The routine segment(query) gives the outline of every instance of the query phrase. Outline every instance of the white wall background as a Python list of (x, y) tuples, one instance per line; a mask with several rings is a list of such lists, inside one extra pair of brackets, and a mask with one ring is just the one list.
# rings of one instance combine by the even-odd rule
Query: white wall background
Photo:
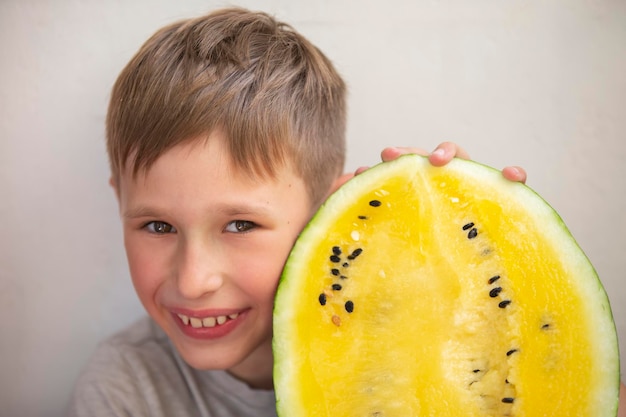
[[(626, 2), (622, 0), (390, 0), (384, 2), (369, 0), (248, 0), (237, 4), (270, 12), (291, 23), (330, 55), (351, 86), (348, 169), (377, 162), (379, 152), (385, 145), (417, 145), (430, 149), (443, 140), (454, 140), (463, 145), (475, 159), (497, 167), (519, 163), (529, 171), (529, 183), (557, 209), (597, 269), (610, 296), (622, 344), (622, 356), (626, 355), (626, 185)], [(128, 278), (114, 198), (107, 185), (108, 174), (103, 142), (103, 123), (110, 87), (121, 68), (147, 37), (163, 24), (228, 4), (216, 1), (116, 0), (0, 0), (0, 416), (62, 416), (72, 383), (97, 341), (143, 314)]]

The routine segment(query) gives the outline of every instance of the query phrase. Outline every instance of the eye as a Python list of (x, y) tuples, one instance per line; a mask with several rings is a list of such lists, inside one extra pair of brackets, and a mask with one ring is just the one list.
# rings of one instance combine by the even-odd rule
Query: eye
[(159, 234), (175, 233), (176, 229), (168, 223), (160, 221), (151, 221), (144, 226), (145, 229), (152, 233)]
[(254, 222), (243, 220), (236, 220), (227, 224), (224, 230), (231, 233), (242, 233), (249, 232), (257, 226)]

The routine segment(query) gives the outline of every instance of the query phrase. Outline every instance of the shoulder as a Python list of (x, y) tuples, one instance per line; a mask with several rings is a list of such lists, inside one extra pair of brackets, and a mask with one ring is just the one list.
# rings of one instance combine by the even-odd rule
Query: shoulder
[(144, 317), (106, 339), (98, 345), (91, 361), (97, 363), (103, 361), (107, 363), (122, 361), (126, 365), (137, 367), (146, 366), (148, 362), (151, 368), (157, 359), (157, 363), (174, 361), (174, 349), (165, 333), (148, 317)]
[(164, 366), (171, 366), (176, 364), (173, 347), (169, 343), (166, 335), (150, 318), (145, 317), (106, 339), (99, 344), (91, 358), (84, 373), (84, 377), (101, 379), (108, 376), (114, 377), (115, 379), (127, 377), (135, 379), (151, 369), (157, 368), (162, 370)]
[(174, 416), (180, 417), (193, 416), (275, 416), (275, 397), (273, 391), (260, 391), (252, 389), (223, 370), (202, 371), (192, 368), (180, 357), (164, 332), (150, 318), (144, 318), (100, 343), (77, 382), (70, 404), (69, 415), (82, 417), (143, 416), (159, 417)]
[(149, 415), (154, 401), (159, 402), (161, 397), (170, 397), (169, 389), (175, 384), (179, 366), (173, 348), (168, 341), (167, 336), (147, 317), (136, 322), (100, 343), (97, 347), (76, 383), (70, 405), (70, 415), (114, 416), (121, 415)]

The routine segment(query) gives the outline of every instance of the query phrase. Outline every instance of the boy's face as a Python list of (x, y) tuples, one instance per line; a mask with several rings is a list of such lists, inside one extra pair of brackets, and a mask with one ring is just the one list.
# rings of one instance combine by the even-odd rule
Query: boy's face
[(191, 366), (202, 369), (226, 369), (244, 381), (251, 382), (260, 377), (271, 378), (271, 342), (272, 310), (276, 286), (287, 256), (298, 234), (310, 218), (311, 209), (304, 182), (288, 167), (281, 168), (274, 179), (251, 179), (232, 166), (228, 152), (219, 133), (213, 133), (206, 143), (201, 140), (177, 146), (160, 157), (148, 171), (135, 179), (127, 172), (122, 175), (117, 189), (123, 226), (125, 245), (133, 283), (139, 298), (149, 314), (165, 331), (183, 357)]

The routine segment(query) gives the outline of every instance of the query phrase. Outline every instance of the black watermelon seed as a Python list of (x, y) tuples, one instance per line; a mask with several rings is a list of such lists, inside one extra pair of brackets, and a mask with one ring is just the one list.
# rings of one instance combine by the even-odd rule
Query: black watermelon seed
[(501, 287), (497, 287), (490, 290), (489, 295), (492, 298), (494, 298), (498, 296), (498, 295), (502, 290), (502, 288)]
[(369, 203), (369, 205), (373, 207), (377, 207), (381, 206), (381, 202), (378, 200), (371, 200)]
[(506, 352), (507, 357), (508, 356), (509, 356), (518, 351), (517, 349), (512, 349)]
[(362, 253), (363, 249), (359, 248), (357, 248), (347, 257), (349, 260), (353, 260), (357, 257)]
[(542, 325), (541, 329), (546, 330), (550, 327), (550, 324), (546, 324)]
[(349, 263), (345, 262), (341, 265), (345, 268), (347, 268), (349, 265)]
[(478, 232), (476, 228), (472, 228), (469, 232), (468, 235), (468, 239), (472, 239), (476, 237), (478, 234)]
[(343, 275), (340, 275), (340, 279), (347, 279), (347, 276)]
[(478, 373), (482, 371), (479, 369), (475, 369), (471, 372), (476, 373)]
[(338, 256), (334, 255), (331, 255), (330, 258), (331, 261), (335, 263), (337, 263), (341, 261), (341, 260)]
[(336, 246), (335, 245), (332, 249), (333, 254), (336, 255), (340, 255), (342, 252), (340, 248), (341, 247)]
[(348, 313), (352, 313), (354, 310), (354, 305), (352, 301), (346, 301), (345, 305), (345, 309)]
[(327, 300), (326, 301), (326, 296), (323, 292), (322, 294), (320, 294), (318, 299), (321, 305), (323, 306), (325, 305)]
[(367, 218), (367, 216), (361, 215), (359, 215), (358, 218), (362, 220), (366, 220)]
[(504, 397), (506, 398), (502, 398), (502, 402), (505, 403), (511, 404), (514, 403), (514, 398), (510, 397)]
[(473, 227), (474, 225), (474, 223), (472, 222), (469, 223), (464, 225), (462, 229), (465, 230), (467, 230)]
[(498, 305), (500, 308), (504, 308), (508, 306), (511, 302), (511, 300), (503, 300), (505, 301), (501, 301)]
[(332, 287), (333, 290), (338, 291), (342, 289), (342, 286), (339, 284), (333, 284)]
[(500, 279), (500, 275), (497, 275), (492, 277), (488, 280), (488, 284), (493, 284), (495, 282)]
[(334, 268), (332, 269), (331, 270), (332, 275), (338, 276), (340, 273), (340, 271), (338, 269)]

